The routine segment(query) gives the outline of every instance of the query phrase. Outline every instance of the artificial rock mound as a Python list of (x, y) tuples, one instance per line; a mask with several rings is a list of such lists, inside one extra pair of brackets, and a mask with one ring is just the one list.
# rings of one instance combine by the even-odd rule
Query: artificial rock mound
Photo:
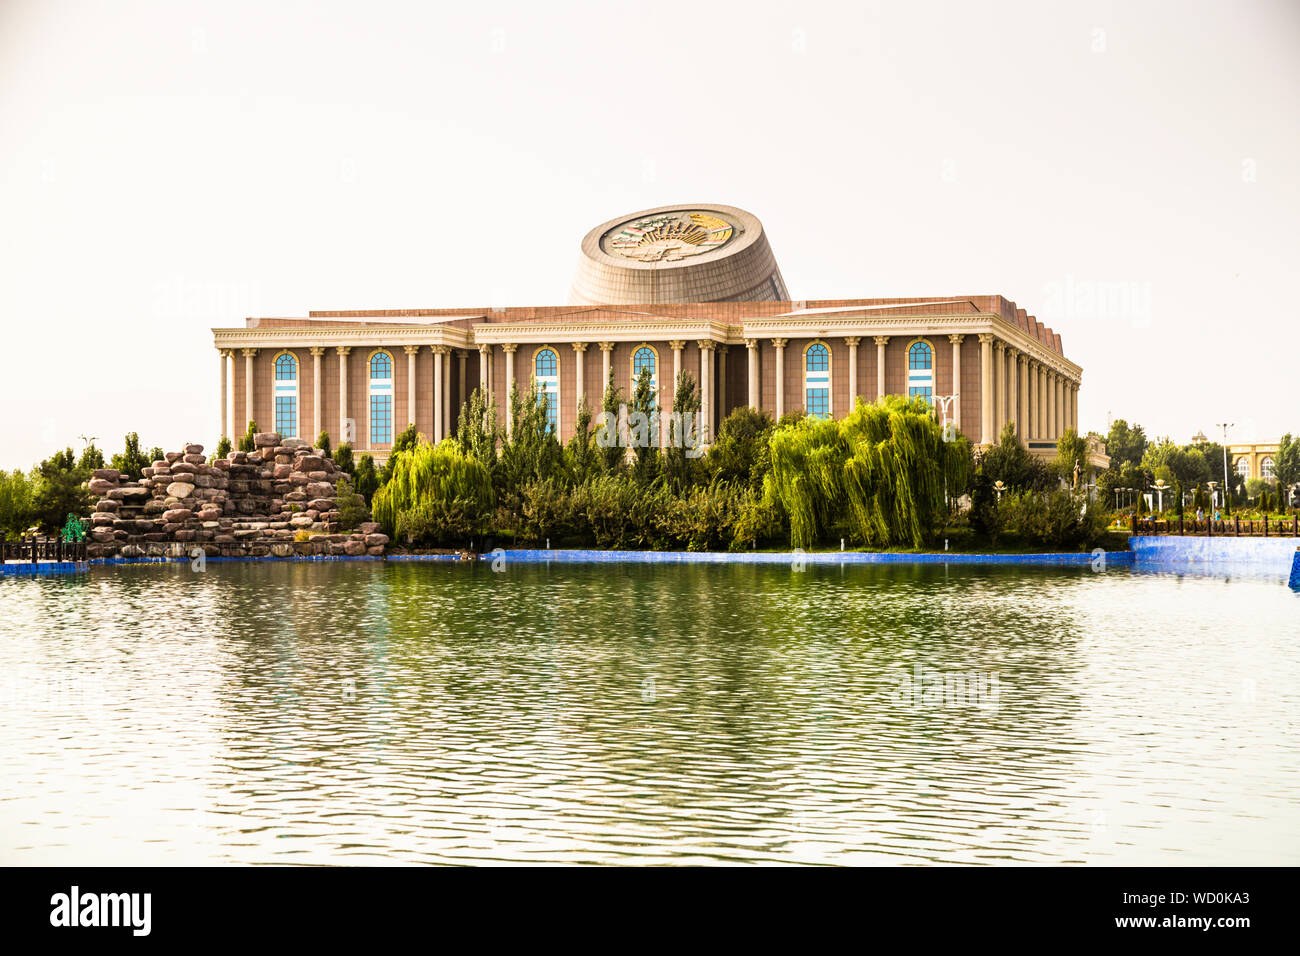
[(207, 556), (384, 555), (388, 539), (374, 522), (363, 523), (355, 533), (341, 531), (336, 484), (345, 476), (322, 452), (300, 439), (283, 439), (276, 433), (255, 434), (255, 452), (232, 452), (228, 458), (207, 463), (202, 445), (191, 444), (144, 469), (141, 481), (124, 480), (116, 469), (96, 469), (87, 487), (99, 498), (92, 514), (88, 555), (97, 557), (184, 556), (200, 546)]

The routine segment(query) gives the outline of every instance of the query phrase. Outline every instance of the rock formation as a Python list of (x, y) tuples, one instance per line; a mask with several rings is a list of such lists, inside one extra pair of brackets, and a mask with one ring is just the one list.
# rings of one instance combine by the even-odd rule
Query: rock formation
[(322, 452), (300, 439), (282, 439), (277, 433), (257, 433), (254, 452), (232, 452), (228, 458), (207, 462), (201, 445), (190, 444), (145, 468), (139, 481), (124, 480), (116, 469), (96, 469), (87, 486), (99, 498), (91, 516), (89, 557), (189, 556), (198, 547), (208, 556), (383, 555), (388, 541), (375, 522), (363, 522), (354, 532), (341, 529), (337, 485), (344, 474)]

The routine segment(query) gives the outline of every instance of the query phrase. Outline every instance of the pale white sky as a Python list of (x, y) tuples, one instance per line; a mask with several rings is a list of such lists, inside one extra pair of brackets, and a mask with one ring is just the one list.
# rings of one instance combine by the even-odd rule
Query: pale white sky
[(86, 433), (111, 453), (133, 429), (147, 446), (216, 441), (218, 366), (209, 328), (315, 309), (563, 304), (584, 232), (609, 217), (658, 204), (705, 201), (739, 205), (762, 218), (791, 293), (800, 299), (1002, 293), (1062, 332), (1067, 354), (1084, 367), (1080, 424), (1104, 431), (1109, 413), (1181, 439), (1226, 418), (1241, 438), (1300, 431), (1297, 272), (1300, 240), (1300, 3), (1278, 2), (880, 3), (821, 2), (349, 3), (0, 0), (0, 316), (4, 333), (0, 467), (26, 466)]

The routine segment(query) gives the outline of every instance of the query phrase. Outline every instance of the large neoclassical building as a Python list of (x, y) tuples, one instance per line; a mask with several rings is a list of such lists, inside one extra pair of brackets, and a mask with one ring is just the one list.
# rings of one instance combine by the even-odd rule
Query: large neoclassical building
[(461, 406), (475, 386), (488, 394), (508, 428), (508, 384), (535, 381), (546, 394), (556, 434), (567, 441), (582, 399), (598, 412), (604, 384), (610, 378), (629, 395), (640, 371), (648, 368), (665, 413), (672, 412), (673, 382), (686, 369), (699, 381), (705, 437), (736, 406), (840, 417), (852, 407), (855, 396), (920, 395), (979, 446), (993, 442), (1009, 421), (1034, 452), (1051, 455), (1062, 431), (1076, 428), (1081, 368), (1064, 356), (1061, 337), (1001, 295), (791, 301), (760, 220), (735, 207), (701, 204), (653, 209), (609, 220), (586, 235), (567, 305), (505, 308), (444, 308), (359, 311), (313, 311), (302, 317), (247, 318), (242, 327), (213, 329), (219, 355), (222, 434), (241, 434), (250, 420), (283, 434), (314, 440), (321, 431), (383, 459), (396, 433), (409, 423), (436, 442), (453, 433)]

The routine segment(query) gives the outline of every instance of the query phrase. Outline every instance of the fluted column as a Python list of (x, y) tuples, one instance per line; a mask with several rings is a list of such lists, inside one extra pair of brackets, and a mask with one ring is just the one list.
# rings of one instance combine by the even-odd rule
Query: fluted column
[(1019, 378), (1017, 416), (1017, 434), (1020, 439), (1027, 442), (1032, 430), (1029, 420), (1029, 394), (1030, 388), (1029, 359), (1026, 354), (1020, 353), (1017, 359)]
[(602, 406), (605, 389), (609, 386), (610, 374), (611, 354), (615, 346), (614, 342), (599, 342), (598, 345), (602, 352), (602, 379), (601, 384)]
[(402, 347), (407, 357), (407, 418), (408, 424), (416, 423), (417, 372), (416, 357), (421, 347), (417, 345), (406, 345)]
[(725, 419), (728, 410), (727, 405), (727, 391), (726, 360), (729, 347), (725, 344), (718, 344), (715, 349), (716, 368), (714, 373), (716, 390), (715, 403), (715, 412), (718, 425)]
[(994, 352), (995, 426), (990, 442), (996, 442), (999, 438), (1007, 420), (1006, 391), (1006, 344), (999, 340), (993, 342)]
[(759, 373), (759, 342), (755, 339), (747, 339), (745, 343), (747, 348), (748, 356), (748, 402), (751, 408), (758, 410), (760, 406)]
[(322, 371), (323, 355), (326, 350), (322, 347), (313, 347), (309, 349), (313, 359), (313, 432), (310, 437), (313, 444), (323, 430), (323, 392)]
[(1047, 388), (1047, 414), (1046, 437), (1053, 440), (1059, 437), (1056, 431), (1057, 420), (1056, 415), (1057, 407), (1056, 394), (1056, 376), (1054, 372), (1049, 370), (1046, 374)]
[(681, 365), (682, 351), (685, 345), (685, 340), (670, 340), (669, 345), (673, 353), (673, 377), (672, 381), (673, 393), (673, 411), (678, 411), (675, 404), (676, 398), (676, 387), (682, 370)]
[(1056, 377), (1056, 399), (1057, 437), (1063, 435), (1066, 428), (1065, 404), (1064, 400), (1065, 392), (1065, 384), (1063, 376), (1059, 374)]
[(451, 434), (452, 408), (452, 400), (451, 385), (452, 381), (451, 366), (452, 350), (450, 346), (443, 346), (443, 357), (444, 369), (443, 388), (442, 421), (443, 426), (442, 433), (444, 438), (449, 438)]
[(507, 435), (512, 435), (513, 419), (513, 412), (511, 400), (511, 394), (515, 383), (514, 356), (518, 346), (516, 342), (501, 345), (506, 357), (504, 392), (506, 404), (506, 427)]
[(486, 404), (492, 404), (492, 398), (490, 384), (490, 372), (492, 357), (490, 345), (482, 343), (479, 347), (480, 355), (480, 378), (479, 387)]
[(1044, 365), (1039, 361), (1037, 375), (1037, 408), (1035, 413), (1036, 425), (1036, 437), (1044, 439), (1049, 438), (1047, 410), (1048, 403), (1047, 392), (1047, 371)]
[(459, 407), (464, 405), (468, 399), (467, 382), (466, 378), (468, 350), (464, 349), (457, 349), (456, 353), (458, 361), (458, 402), (457, 415), (459, 412)]
[(444, 436), (443, 431), (444, 360), (443, 360), (444, 346), (431, 346), (433, 366), (433, 440), (435, 444), (441, 442)]
[(1007, 403), (1008, 415), (1014, 419), (1015, 432), (1018, 436), (1021, 428), (1021, 421), (1018, 411), (1018, 367), (1019, 361), (1018, 354), (1015, 350), (1008, 347), (1008, 362)]
[(351, 351), (351, 346), (336, 347), (336, 352), (339, 357), (339, 430), (336, 445), (345, 442), (355, 442), (355, 435), (351, 433), (348, 427), (348, 357)]
[(886, 393), (885, 388), (886, 362), (886, 346), (889, 340), (889, 336), (875, 336), (874, 341), (877, 347), (877, 400), (884, 398)]
[[(245, 430), (248, 422), (254, 420), (255, 396), (255, 389), (254, 384), (255, 380), (254, 359), (258, 351), (258, 348), (242, 348), (241, 352), (245, 360), (245, 399), (244, 406)], [(266, 430), (266, 426), (259, 426)]]
[(575, 423), (578, 408), (580, 409), (585, 397), (585, 381), (584, 376), (585, 352), (588, 346), (586, 341), (570, 343), (575, 353)]
[(1078, 411), (1078, 399), (1079, 383), (1074, 381), (1071, 385), (1071, 392), (1070, 409), (1072, 426), (1077, 433), (1079, 432)]
[(994, 335), (986, 333), (978, 335), (981, 351), (981, 443), (990, 444), (994, 439), (990, 437), (994, 428), (994, 420), (993, 347)]
[(860, 337), (845, 337), (844, 341), (848, 347), (848, 403), (847, 412), (851, 412), (856, 407), (857, 389), (857, 352), (860, 341)]
[(966, 336), (962, 334), (950, 334), (947, 339), (951, 342), (953, 374), (953, 383), (952, 388), (954, 411), (954, 422), (959, 432), (962, 426), (962, 344)]
[(232, 352), (228, 349), (219, 349), (219, 377), (220, 399), (220, 438), (229, 438), (228, 379), (228, 365)]
[(775, 379), (776, 392), (775, 415), (778, 420), (784, 415), (784, 350), (788, 340), (784, 338), (772, 338), (772, 343), (775, 349), (776, 374)]
[(702, 421), (699, 436), (701, 442), (706, 443), (710, 440), (713, 427), (713, 395), (712, 366), (714, 343), (710, 340), (696, 340), (700, 353), (701, 407)]

